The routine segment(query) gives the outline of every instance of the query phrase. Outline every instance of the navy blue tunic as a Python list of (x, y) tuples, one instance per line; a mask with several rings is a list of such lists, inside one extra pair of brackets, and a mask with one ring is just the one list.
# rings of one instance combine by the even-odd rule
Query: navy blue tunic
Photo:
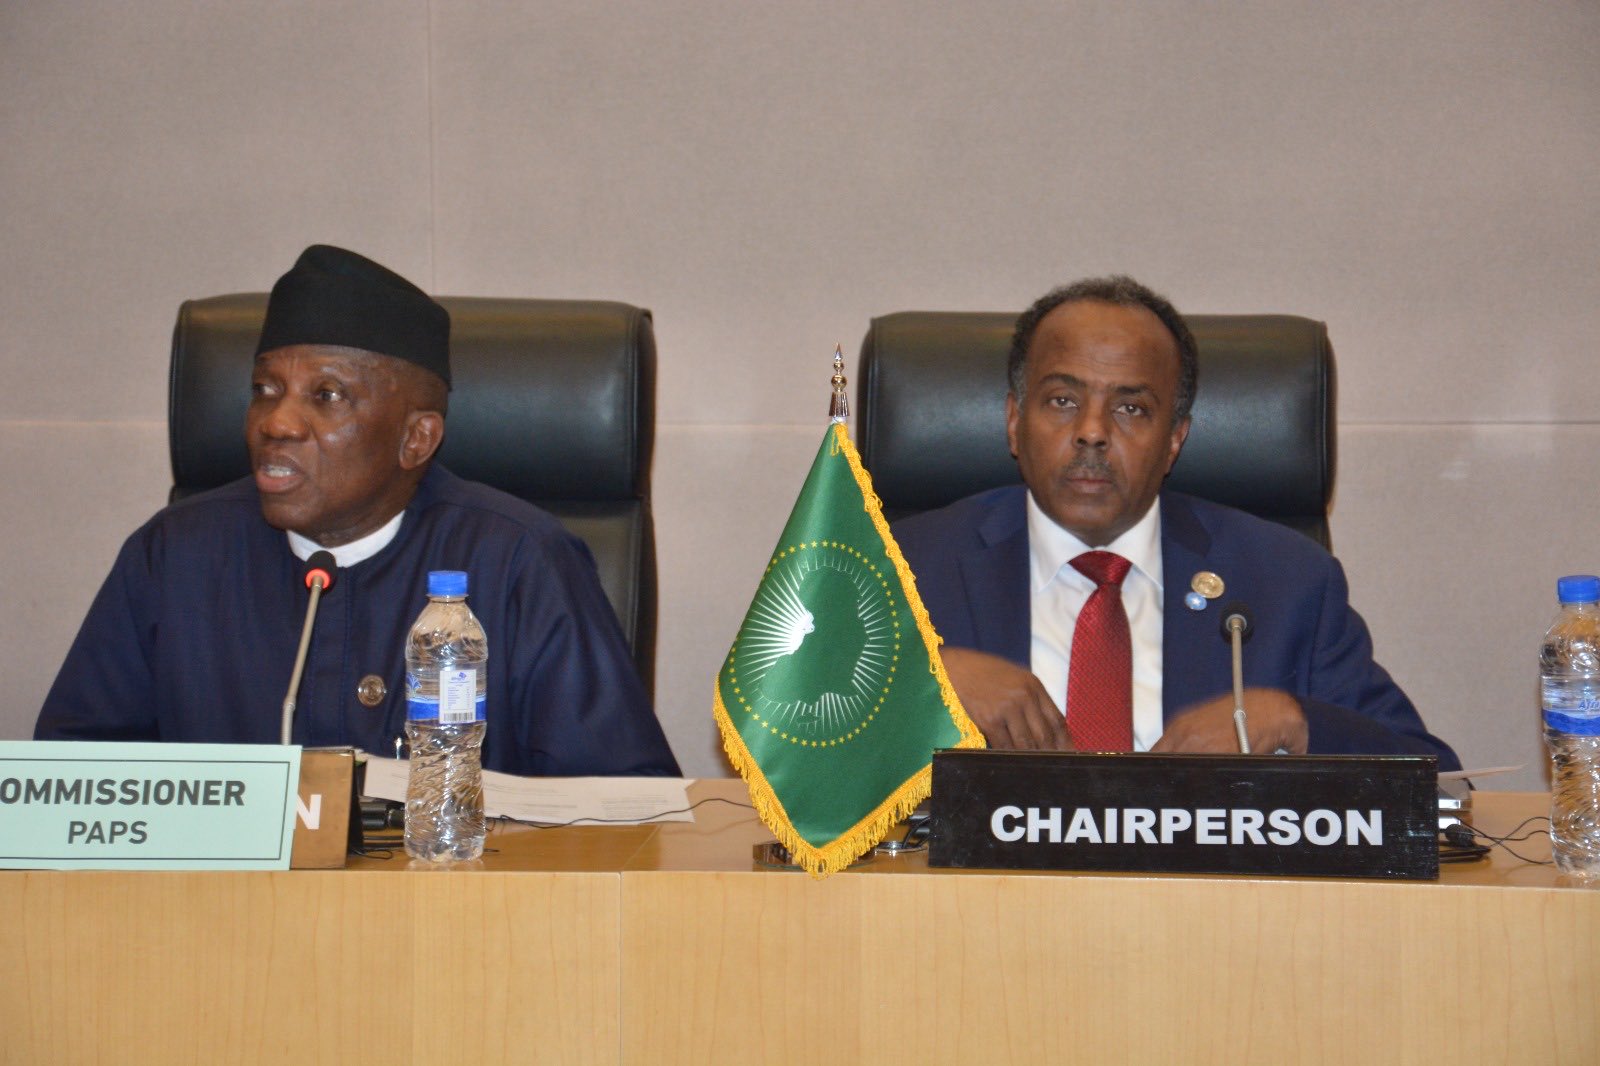
[[(390, 756), (404, 726), (404, 647), (407, 630), (424, 605), (427, 571), (460, 569), (471, 575), (469, 602), (489, 637), (485, 766), (522, 775), (678, 774), (678, 767), (631, 662), (625, 639), (602, 590), (588, 549), (552, 516), (510, 495), (457, 477), (435, 464), (420, 484), (394, 540), (372, 557), (344, 569), (322, 599), (298, 700), (292, 740), (308, 746), (349, 745)], [(35, 738), (274, 743), (308, 596), (284, 533), (265, 524), (253, 482), (248, 478), (163, 509), (128, 539), (83, 623), (41, 711)], [(388, 692), (378, 707), (365, 707), (356, 695), (363, 677), (381, 676)]]

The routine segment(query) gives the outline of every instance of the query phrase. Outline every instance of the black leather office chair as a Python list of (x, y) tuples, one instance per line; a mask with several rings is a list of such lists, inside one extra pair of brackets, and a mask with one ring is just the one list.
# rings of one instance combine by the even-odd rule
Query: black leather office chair
[[(440, 461), (455, 473), (522, 497), (552, 513), (588, 545), (596, 560), (602, 585), (620, 620), (647, 691), (653, 688), (657, 601), (657, 579), (650, 482), (654, 427), (656, 353), (650, 312), (621, 303), (444, 297), (438, 300), (450, 311), (453, 389)], [(266, 293), (225, 295), (183, 303), (173, 336), (169, 389), (169, 443), (173, 476), (172, 500), (218, 486), (250, 473), (243, 433), (254, 353), (266, 307)]]
[[(1286, 315), (1186, 315), (1199, 349), (1199, 380), (1191, 431), (1168, 486), (1285, 524), (1330, 547), (1327, 513), (1335, 478), (1335, 364), (1324, 323)], [(1006, 364), (1015, 313), (902, 312), (873, 319), (862, 345), (858, 380), (858, 447), (890, 520), (941, 506), (973, 493), (1021, 480), (1005, 434)]]

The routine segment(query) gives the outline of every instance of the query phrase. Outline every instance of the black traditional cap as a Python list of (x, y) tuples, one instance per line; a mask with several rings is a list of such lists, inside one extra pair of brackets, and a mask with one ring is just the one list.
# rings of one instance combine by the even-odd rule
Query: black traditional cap
[(449, 344), (450, 319), (447, 311), (414, 284), (370, 259), (335, 246), (315, 245), (305, 249), (292, 269), (273, 286), (257, 353), (297, 344), (337, 345), (367, 350), (408, 361), (433, 372), (450, 385)]

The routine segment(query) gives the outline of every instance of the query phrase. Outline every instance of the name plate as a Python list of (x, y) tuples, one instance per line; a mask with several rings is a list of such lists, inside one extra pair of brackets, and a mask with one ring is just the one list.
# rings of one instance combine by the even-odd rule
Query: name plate
[(1429, 879), (1438, 878), (1436, 758), (1429, 756), (1291, 756), (1271, 757), (1123, 754), (1112, 755), (952, 750), (933, 754), (929, 865), (945, 867), (1054, 870), (1082, 870)]
[(77, 742), (0, 742), (0, 868), (94, 869), (283, 870), (289, 866), (295, 819), (301, 748), (297, 746)]

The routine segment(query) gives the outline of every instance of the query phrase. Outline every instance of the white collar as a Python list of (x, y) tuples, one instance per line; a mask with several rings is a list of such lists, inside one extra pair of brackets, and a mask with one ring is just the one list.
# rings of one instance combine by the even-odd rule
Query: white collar
[(289, 530), (287, 535), (290, 548), (294, 555), (303, 561), (318, 550), (327, 550), (333, 555), (336, 563), (341, 569), (368, 559), (386, 547), (396, 536), (401, 526), (404, 515), (403, 509), (380, 528), (369, 534), (349, 543), (331, 548), (324, 548), (308, 538)]
[[(1072, 559), (1093, 549), (1072, 533), (1059, 525), (1043, 511), (1030, 490), (1027, 496), (1027, 517), (1032, 588), (1037, 591), (1049, 585), (1065, 566), (1072, 575), (1079, 573), (1068, 565)], [(1124, 557), (1153, 583), (1159, 591), (1163, 590), (1163, 567), (1161, 545), (1160, 501), (1158, 497), (1139, 521), (1102, 549)]]

